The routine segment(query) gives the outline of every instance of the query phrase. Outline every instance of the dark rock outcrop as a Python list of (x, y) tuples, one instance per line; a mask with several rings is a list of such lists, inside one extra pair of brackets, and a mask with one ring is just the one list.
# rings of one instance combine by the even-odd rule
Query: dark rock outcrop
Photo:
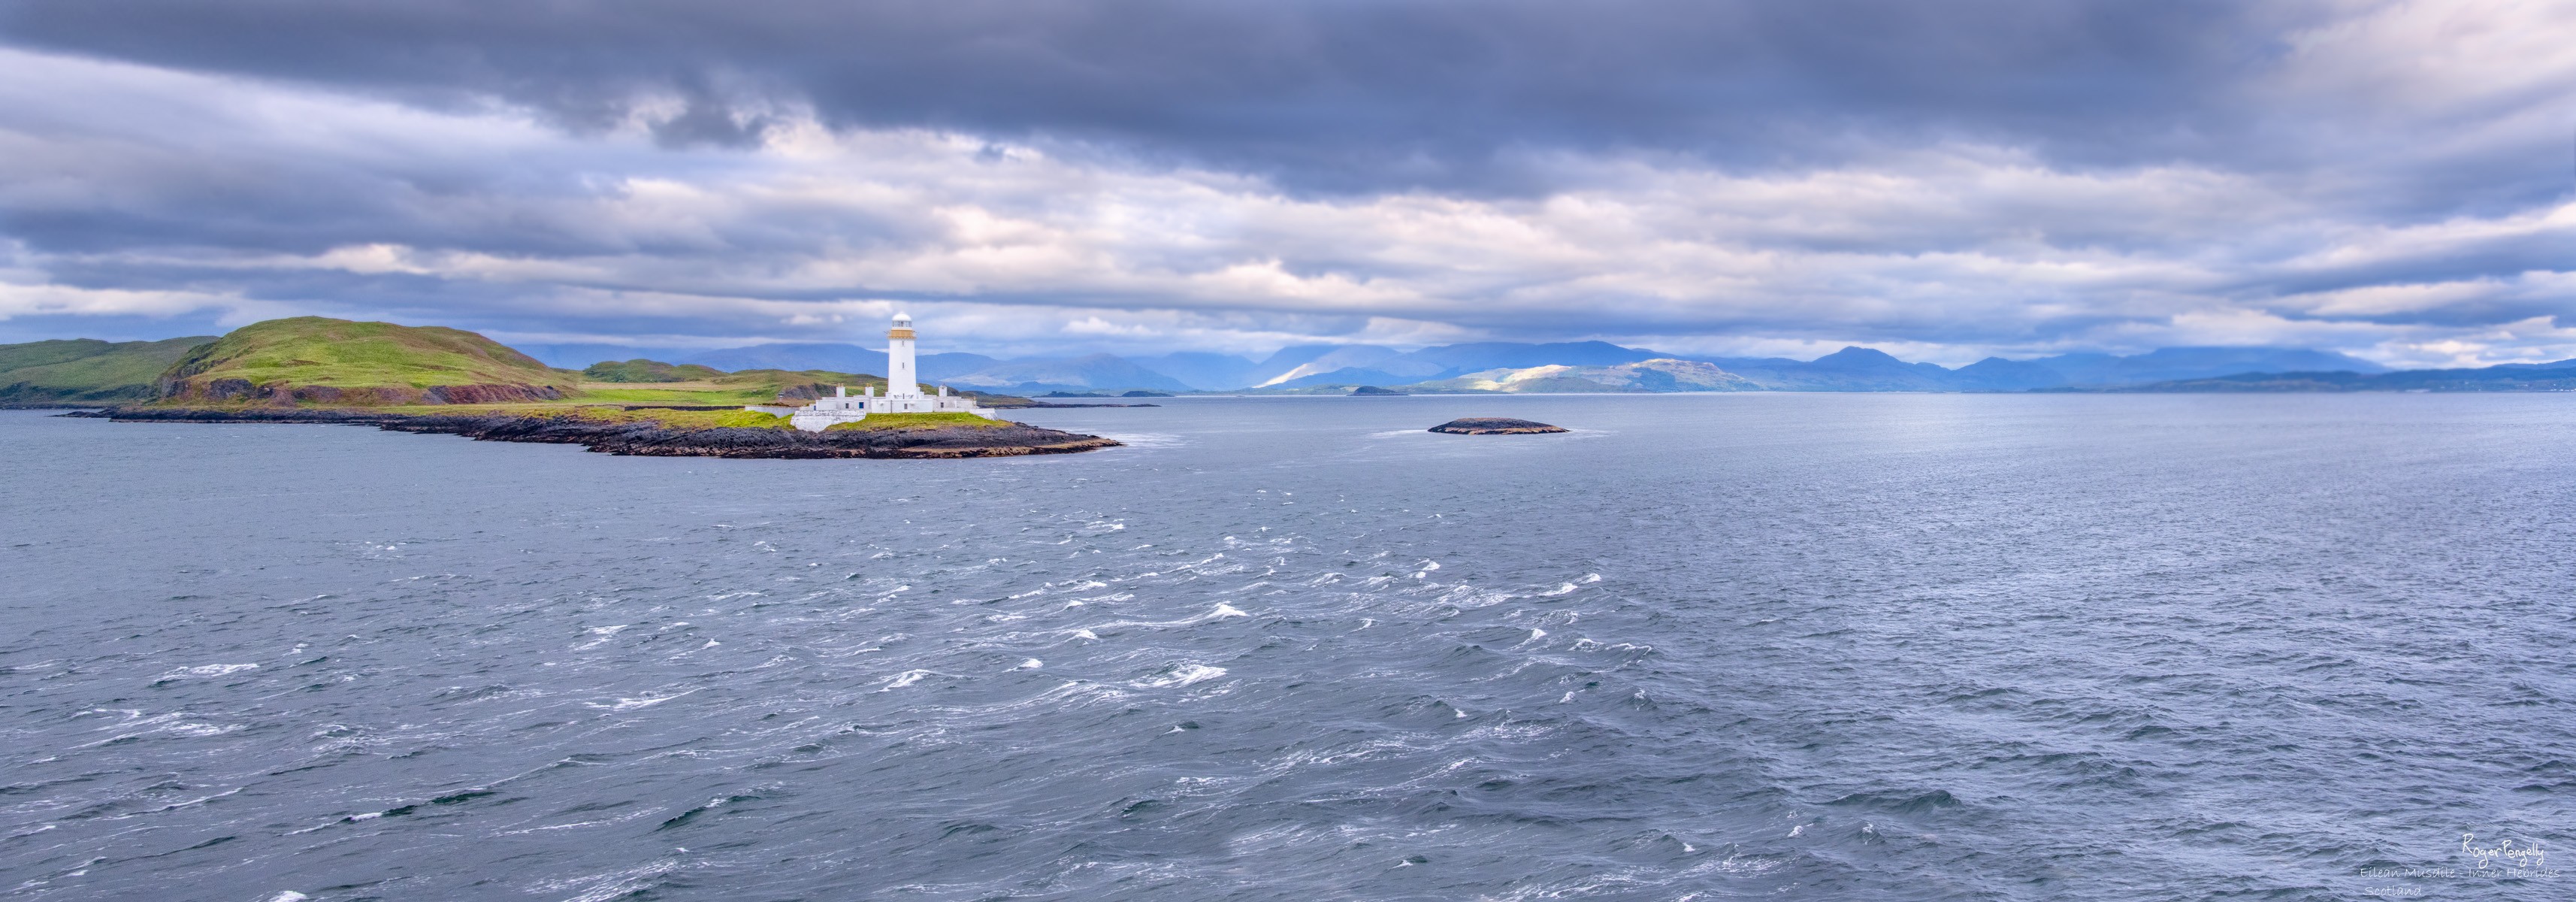
[(618, 455), (805, 459), (828, 458), (956, 458), (1068, 453), (1120, 446), (1115, 440), (1017, 424), (995, 427), (955, 426), (832, 431), (820, 433), (771, 428), (674, 429), (650, 422), (607, 423), (567, 417), (496, 415), (405, 415), (356, 410), (166, 408), (142, 407), (69, 414), (135, 422), (296, 422), (371, 425), (391, 431), (459, 435), (480, 440), (582, 445), (587, 450)]
[(1562, 433), (1569, 432), (1565, 428), (1533, 421), (1507, 418), (1473, 417), (1458, 419), (1433, 427), (1427, 431), (1439, 433), (1472, 435)]
[[(236, 378), (221, 378), (207, 381), (202, 392), (207, 401), (224, 401), (256, 395), (259, 389), (247, 380)], [(172, 395), (165, 391), (165, 398)]]

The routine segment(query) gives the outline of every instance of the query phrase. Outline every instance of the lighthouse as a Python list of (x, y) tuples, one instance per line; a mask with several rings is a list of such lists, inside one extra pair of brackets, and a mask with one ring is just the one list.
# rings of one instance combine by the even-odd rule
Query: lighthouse
[(887, 391), (880, 397), (871, 388), (854, 397), (843, 386), (830, 395), (798, 406), (786, 402), (748, 406), (744, 409), (788, 417), (793, 428), (816, 433), (838, 424), (863, 422), (872, 414), (909, 414), (964, 413), (997, 420), (994, 412), (977, 404), (973, 397), (952, 395), (944, 385), (933, 395), (925, 395), (919, 387), (913, 321), (907, 314), (895, 314), (887, 335)]
[(919, 396), (916, 362), (915, 335), (912, 320), (906, 313), (896, 313), (887, 334), (888, 344), (887, 396), (892, 397)]

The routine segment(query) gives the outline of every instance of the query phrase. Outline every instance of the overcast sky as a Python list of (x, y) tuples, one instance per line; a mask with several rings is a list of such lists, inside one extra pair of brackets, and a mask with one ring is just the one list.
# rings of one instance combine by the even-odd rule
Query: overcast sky
[(1720, 0), (1541, 2), (578, 0), (0, 0), (0, 339), (170, 337), (303, 313), (470, 327), (506, 341), (725, 346), (765, 340), (874, 340), (897, 309), (921, 319), (926, 349), (1012, 354), (1199, 349), (1260, 353), (1288, 343), (1602, 339), (1678, 351), (1812, 355), (1857, 343), (1935, 362), (2194, 344), (2315, 346), (2408, 366), (2576, 358), (2576, 4), (2564, 2), (2088, 2), (2084, 0)]

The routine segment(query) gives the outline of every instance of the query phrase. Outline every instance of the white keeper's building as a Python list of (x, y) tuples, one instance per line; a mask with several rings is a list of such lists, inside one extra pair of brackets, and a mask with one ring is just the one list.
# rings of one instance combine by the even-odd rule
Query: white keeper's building
[(802, 431), (819, 432), (835, 424), (861, 421), (873, 413), (968, 413), (997, 420), (992, 410), (978, 406), (972, 398), (950, 394), (946, 386), (939, 387), (936, 394), (922, 394), (917, 383), (915, 335), (909, 315), (895, 314), (888, 335), (887, 392), (877, 396), (871, 386), (860, 396), (849, 396), (845, 387), (836, 388), (835, 394), (799, 408), (782, 404), (749, 406), (745, 409), (790, 417), (791, 426)]

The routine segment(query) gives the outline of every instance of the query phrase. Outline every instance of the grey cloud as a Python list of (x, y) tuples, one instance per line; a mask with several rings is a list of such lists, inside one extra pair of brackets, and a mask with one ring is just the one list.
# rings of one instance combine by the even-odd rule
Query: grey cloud
[(679, 114), (654, 122), (650, 127), (658, 145), (669, 148), (685, 148), (704, 145), (740, 148), (758, 146), (765, 132), (775, 123), (771, 116), (743, 113), (716, 99), (702, 95), (692, 95)]
[(2104, 165), (2227, 152), (2213, 143), (2243, 132), (2252, 111), (2230, 96), (2241, 80), (2275, 62), (2281, 30), (2316, 14), (2303, 4), (2269, 6), (2195, 0), (2150, 4), (2101, 0), (1910, 0), (1507, 2), (1205, 2), (1201, 0), (836, 2), (273, 0), (212, 4), (177, 0), (18, 0), (0, 5), (0, 32), (18, 44), (169, 65), (369, 88), (424, 99), (492, 94), (546, 109), (573, 128), (603, 128), (631, 114), (639, 97), (682, 95), (688, 105), (656, 126), (673, 141), (738, 144), (758, 133), (759, 115), (736, 105), (763, 99), (808, 103), (834, 124), (952, 128), (1002, 136), (1106, 143), (1134, 156), (1264, 173), (1296, 187), (1367, 191), (1421, 185), (1474, 190), (1545, 189), (1548, 175), (1528, 151), (1644, 149), (1745, 166), (1810, 165), (1872, 154), (1885, 144), (1969, 140), (2038, 147), (2061, 159)]
[[(2263, 313), (2297, 327), (2349, 324), (2466, 329), (2572, 312), (2546, 280), (2413, 310), (2322, 315), (2311, 296), (2382, 284), (2498, 281), (2565, 269), (2563, 226), (2369, 242), (2369, 231), (2508, 217), (2563, 198), (2569, 178), (2565, 128), (2533, 118), (2548, 86), (2476, 85), (2442, 96), (2442, 72), (2351, 73), (2302, 35), (2378, 9), (2354, 4), (1996, 0), (1273, 2), (1118, 0), (1097, 3), (289, 0), (0, 0), (0, 45), (233, 77), (240, 90), (376, 97), (425, 121), (344, 109), (332, 129), (266, 121), (207, 96), (200, 110), (85, 97), (1, 108), (0, 233), (29, 252), (20, 269), (75, 288), (186, 291), (542, 334), (783, 334), (773, 301), (822, 305), (855, 297), (976, 306), (988, 326), (1021, 311), (1120, 310), (1205, 330), (1372, 339), (1371, 314), (1471, 337), (1743, 335), (1783, 339), (2058, 348), (2151, 329), (2185, 314)], [(985, 145), (928, 163), (919, 148), (843, 150), (828, 172), (767, 151), (815, 121), (853, 133), (918, 125)], [(1409, 198), (1470, 204), (1540, 235), (1475, 256), (1440, 232), (1474, 220), (1357, 206)], [(500, 261), (436, 261), (422, 272), (356, 271), (294, 258), (365, 245)], [(1303, 292), (1211, 287), (1211, 274), (1269, 260), (1290, 280), (1349, 282)], [(1606, 227), (1540, 209), (1566, 197), (1642, 211)], [(1042, 238), (977, 237), (940, 208), (970, 208)], [(541, 136), (441, 133), (497, 126), (532, 110)], [(651, 311), (598, 301), (611, 292), (658, 292), (677, 299)], [(1186, 226), (1099, 237), (1159, 214), (1199, 217)], [(1029, 177), (1013, 147), (1040, 149), (1061, 180)], [(1057, 267), (1034, 277), (991, 261), (1017, 253)]]
[[(0, 165), (16, 186), (0, 180), (0, 231), (42, 251), (78, 254), (158, 247), (205, 247), (229, 252), (317, 253), (343, 245), (384, 243), (519, 256), (552, 256), (631, 253), (682, 257), (746, 251), (821, 253), (829, 247), (861, 249), (924, 241), (931, 235), (917, 219), (778, 205), (758, 218), (733, 218), (680, 233), (618, 227), (600, 221), (600, 208), (626, 197), (624, 177), (701, 178), (725, 172), (725, 164), (672, 167), (568, 145), (490, 154), (473, 148), (406, 147), (401, 142), (435, 145), (441, 135), (381, 129), (357, 136), (356, 147), (270, 140), (252, 123), (210, 120), (182, 123), (110, 123), (94, 132), (81, 126), (19, 126), (44, 135), (46, 160), (27, 153)], [(739, 143), (764, 120), (724, 120), (692, 110), (654, 133), (657, 144), (687, 146)], [(78, 190), (50, 192), (42, 184), (74, 184)], [(0, 131), (19, 124), (0, 109)]]

